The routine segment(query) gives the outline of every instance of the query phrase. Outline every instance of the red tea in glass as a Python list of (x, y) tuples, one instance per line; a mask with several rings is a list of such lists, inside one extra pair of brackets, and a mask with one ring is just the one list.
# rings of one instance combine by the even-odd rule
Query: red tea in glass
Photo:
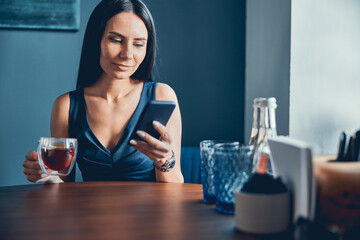
[(58, 171), (63, 170), (69, 167), (74, 156), (75, 149), (73, 148), (68, 148), (56, 146), (53, 146), (49, 147), (43, 147), (41, 150), (42, 160), (43, 158), (44, 163), (49, 169), (56, 170)]
[(37, 149), (39, 165), (44, 174), (50, 175), (65, 176), (69, 175), (71, 172), (76, 160), (77, 150), (77, 139), (73, 138), (57, 138), (41, 137), (39, 141), (38, 150)]

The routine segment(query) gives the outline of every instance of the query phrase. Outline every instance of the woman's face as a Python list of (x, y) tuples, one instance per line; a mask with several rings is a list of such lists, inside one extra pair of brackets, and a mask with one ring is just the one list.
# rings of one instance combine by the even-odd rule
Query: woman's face
[(108, 22), (107, 22), (101, 42), (100, 64), (103, 70), (104, 74), (113, 79), (127, 79), (134, 73), (145, 58), (148, 34), (145, 24), (138, 16), (131, 12), (122, 12), (112, 17)]

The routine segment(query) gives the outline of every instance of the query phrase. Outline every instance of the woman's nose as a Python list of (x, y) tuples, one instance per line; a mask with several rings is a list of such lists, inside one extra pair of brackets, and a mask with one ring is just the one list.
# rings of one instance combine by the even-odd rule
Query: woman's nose
[(121, 49), (120, 54), (120, 56), (121, 58), (132, 59), (133, 53), (133, 51), (132, 46), (126, 45)]

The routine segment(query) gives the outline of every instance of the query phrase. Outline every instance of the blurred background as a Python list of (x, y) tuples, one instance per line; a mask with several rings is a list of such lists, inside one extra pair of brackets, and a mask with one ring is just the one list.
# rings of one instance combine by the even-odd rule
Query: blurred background
[[(231, 139), (248, 143), (252, 122), (252, 100), (256, 97), (276, 97), (278, 104), (276, 112), (278, 135), (287, 135), (311, 143), (314, 153), (336, 153), (340, 132), (344, 130), (352, 133), (360, 127), (360, 2), (356, 0), (271, 0), (206, 0), (144, 0), (154, 17), (158, 39), (158, 54), (154, 73), (156, 81), (168, 83), (177, 93), (183, 120), (182, 146), (198, 146), (202, 139)], [(0, 28), (0, 186), (29, 184), (22, 172), (22, 162), (27, 151), (36, 149), (38, 137), (50, 135), (50, 117), (52, 104), (56, 97), (75, 88), (83, 35), (90, 13), (100, 0), (79, 0), (80, 25), (78, 30), (41, 30)]]

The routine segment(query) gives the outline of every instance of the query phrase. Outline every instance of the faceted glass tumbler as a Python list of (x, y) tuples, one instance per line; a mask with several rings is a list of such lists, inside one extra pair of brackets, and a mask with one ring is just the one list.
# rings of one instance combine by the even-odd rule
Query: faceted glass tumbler
[(240, 144), (237, 142), (235, 142), (223, 140), (204, 140), (200, 142), (200, 148), (201, 170), (201, 181), (203, 189), (204, 203), (209, 204), (215, 204), (216, 202), (215, 190), (214, 181), (214, 159), (213, 155), (214, 151), (214, 147), (216, 144), (223, 143), (233, 143)]
[(211, 140), (205, 140), (200, 142), (200, 146), (201, 172), (201, 181), (203, 189), (203, 192), (204, 202), (208, 204), (215, 204), (216, 202), (215, 192), (214, 179), (214, 175), (213, 171), (214, 165), (214, 159), (212, 158), (213, 152), (213, 148), (216, 143), (215, 141)]
[(251, 172), (252, 160), (253, 152), (249, 146), (242, 146), (238, 144), (234, 143), (221, 143), (214, 146), (214, 153), (213, 153), (215, 161), (214, 170), (214, 182), (216, 197), (216, 207), (217, 211), (222, 213), (229, 214), (234, 214), (234, 191), (239, 188), (241, 188), (250, 176)]

